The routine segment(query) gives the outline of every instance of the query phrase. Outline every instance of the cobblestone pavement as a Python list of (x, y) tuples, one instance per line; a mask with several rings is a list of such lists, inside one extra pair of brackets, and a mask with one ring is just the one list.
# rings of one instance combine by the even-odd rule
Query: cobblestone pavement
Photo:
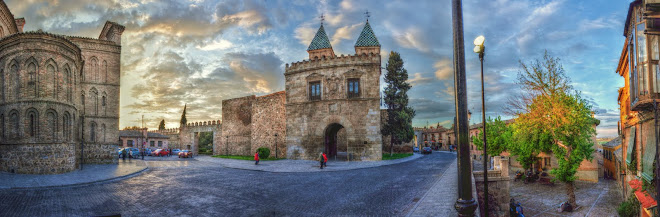
[[(561, 213), (557, 212), (557, 208), (562, 201), (567, 201), (566, 188), (563, 183), (558, 183), (553, 186), (548, 186), (537, 183), (533, 183), (525, 184), (521, 181), (511, 181), (510, 196), (523, 205), (525, 216), (531, 216), (529, 217), (540, 216), (596, 216), (601, 217), (618, 216), (616, 209), (622, 201), (622, 196), (615, 180), (608, 180), (600, 179), (598, 183), (594, 183), (582, 181), (575, 181), (575, 187), (576, 201), (580, 209), (570, 213), (565, 212)], [(514, 172), (509, 173), (515, 176)]]
[(148, 161), (150, 169), (138, 176), (116, 182), (36, 190), (32, 189), (0, 189), (0, 216), (90, 216), (120, 214), (124, 216), (335, 216), (339, 215), (404, 216), (422, 198), (450, 164), (455, 161), (455, 155), (436, 152), (418, 159), (398, 164), (371, 168), (340, 171), (309, 173), (277, 173), (236, 169), (220, 167), (211, 162), (194, 160), (184, 161)]
[(140, 160), (119, 160), (119, 164), (105, 164), (83, 165), (83, 170), (75, 170), (75, 171), (63, 174), (43, 175), (21, 174), (17, 174), (0, 172), (0, 189), (13, 188), (24, 188), (47, 187), (73, 185), (88, 183), (93, 183), (99, 181), (119, 178), (137, 173), (146, 169), (146, 164)]

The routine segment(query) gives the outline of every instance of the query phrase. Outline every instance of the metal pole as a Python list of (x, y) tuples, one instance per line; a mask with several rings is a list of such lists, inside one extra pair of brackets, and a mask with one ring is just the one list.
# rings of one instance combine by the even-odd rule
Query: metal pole
[(456, 122), (455, 130), (458, 136), (457, 140), (458, 150), (457, 148), (458, 174), (458, 198), (454, 206), (460, 216), (474, 216), (475, 209), (477, 208), (477, 202), (472, 196), (471, 173), (471, 160), (469, 154), (469, 144), (467, 112), (467, 99), (466, 80), (465, 65), (464, 42), (463, 28), (462, 7), (462, 0), (452, 0), (452, 18), (454, 62), (455, 100)]
[(484, 172), (483, 176), (484, 180), (484, 212), (483, 216), (488, 217), (488, 159), (487, 149), (486, 134), (486, 130), (485, 105), (485, 95), (484, 82), (483, 61), (485, 53), (485, 47), (482, 47), (482, 51), (479, 55), (481, 66), (481, 88), (482, 110), (483, 136), (483, 151), (484, 159), (483, 157), (484, 165), (484, 169), (483, 167)]
[(225, 140), (226, 148), (226, 156), (228, 156), (228, 144), (229, 140), (228, 142), (228, 136), (226, 136), (226, 142)]

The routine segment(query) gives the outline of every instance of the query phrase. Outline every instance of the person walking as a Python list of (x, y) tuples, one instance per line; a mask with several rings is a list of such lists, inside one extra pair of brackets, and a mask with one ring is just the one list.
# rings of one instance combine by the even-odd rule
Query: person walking
[(127, 154), (127, 150), (125, 148), (123, 149), (122, 150), (122, 160), (124, 160), (124, 162)]
[(325, 153), (323, 151), (322, 155), (323, 159), (323, 166), (326, 167), (327, 167), (327, 163), (328, 159)]
[(255, 152), (254, 158), (255, 162), (255, 165), (258, 165), (260, 159), (259, 156), (258, 152), (259, 151)]
[(320, 170), (321, 169), (323, 169), (324, 163), (324, 154), (322, 151), (319, 155)]

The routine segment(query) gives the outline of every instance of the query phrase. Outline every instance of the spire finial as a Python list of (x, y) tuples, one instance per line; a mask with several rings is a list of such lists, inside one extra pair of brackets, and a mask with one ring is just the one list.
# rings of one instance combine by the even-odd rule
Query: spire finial
[(324, 13), (323, 15), (322, 13), (320, 17), (319, 17), (321, 20), (321, 24), (322, 26), (325, 19)]
[(367, 20), (367, 22), (370, 16), (370, 13), (367, 9), (365, 13), (364, 13), (366, 17)]

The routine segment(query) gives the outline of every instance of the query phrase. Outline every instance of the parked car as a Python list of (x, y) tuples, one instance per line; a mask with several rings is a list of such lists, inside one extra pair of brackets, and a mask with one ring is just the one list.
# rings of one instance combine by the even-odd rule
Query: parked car
[(183, 150), (178, 153), (178, 157), (181, 158), (183, 157), (184, 158), (192, 157), (193, 155), (193, 153), (191, 151), (187, 150)]
[(130, 154), (133, 158), (138, 158), (140, 156), (140, 152), (138, 148), (128, 148), (128, 150)]
[(181, 150), (179, 149), (173, 149), (172, 151), (172, 155), (178, 155)]
[(429, 147), (423, 147), (421, 153), (424, 154), (430, 154), (432, 153), (432, 149)]
[(413, 147), (413, 152), (420, 152), (420, 149), (417, 147)]
[(167, 150), (163, 149), (156, 149), (153, 153), (152, 151), (152, 155), (155, 156), (167, 156), (168, 152)]

